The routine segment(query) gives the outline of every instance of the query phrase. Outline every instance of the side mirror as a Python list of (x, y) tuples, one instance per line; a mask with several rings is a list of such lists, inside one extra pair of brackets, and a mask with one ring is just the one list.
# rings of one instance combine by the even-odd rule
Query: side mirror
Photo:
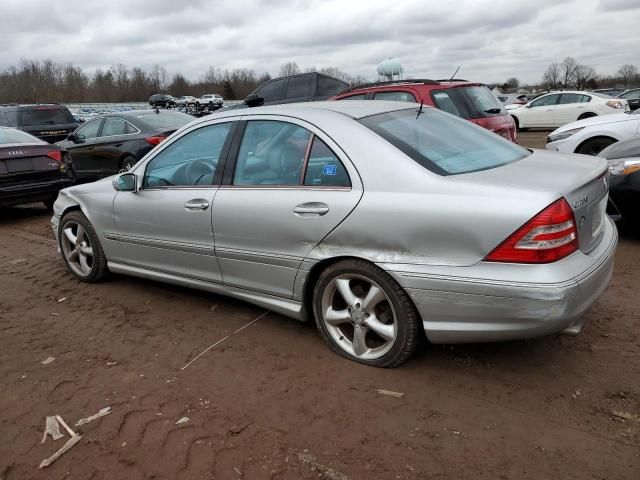
[(246, 97), (244, 101), (244, 103), (250, 107), (255, 107), (260, 106), (264, 104), (264, 98), (260, 97), (257, 94), (253, 93)]
[(76, 138), (73, 132), (72, 132), (68, 134), (67, 139), (68, 140), (73, 142), (76, 143)]
[(137, 192), (137, 182), (136, 175), (132, 173), (122, 173), (116, 177), (113, 181), (113, 186), (115, 190), (125, 192)]

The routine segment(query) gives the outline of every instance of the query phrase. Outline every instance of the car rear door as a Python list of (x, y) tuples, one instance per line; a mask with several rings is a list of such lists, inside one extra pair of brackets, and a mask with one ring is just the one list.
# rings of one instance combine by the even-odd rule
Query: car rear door
[(117, 226), (116, 241), (111, 256), (113, 261), (204, 281), (221, 283), (220, 267), (215, 257), (212, 224), (212, 205), (218, 189), (223, 164), (228, 152), (234, 126), (233, 119), (226, 118), (215, 122), (195, 125), (170, 143), (160, 148), (156, 154), (142, 164), (138, 164), (132, 171), (136, 175), (139, 187), (136, 192), (118, 192), (114, 201), (114, 215)]
[(340, 223), (356, 206), (362, 195), (362, 185), (356, 171), (339, 147), (323, 132), (307, 122), (286, 117), (260, 115), (244, 117), (236, 134), (224, 175), (223, 183), (215, 198), (213, 210), (213, 221), (216, 255), (221, 266), (224, 283), (281, 297), (291, 298), (296, 273), (302, 261), (316, 245)]
[(560, 99), (554, 110), (554, 125), (560, 126), (571, 122), (577, 120), (579, 116), (587, 111), (588, 103), (591, 97), (582, 94), (570, 93), (562, 93)]

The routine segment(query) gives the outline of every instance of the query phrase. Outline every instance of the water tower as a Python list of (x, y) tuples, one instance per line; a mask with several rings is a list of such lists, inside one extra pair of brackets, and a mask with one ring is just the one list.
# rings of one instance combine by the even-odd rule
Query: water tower
[(384, 80), (392, 81), (397, 79), (398, 80), (402, 79), (403, 75), (403, 68), (399, 60), (394, 58), (388, 58), (380, 63), (377, 68), (378, 77), (379, 81), (382, 76), (383, 81)]

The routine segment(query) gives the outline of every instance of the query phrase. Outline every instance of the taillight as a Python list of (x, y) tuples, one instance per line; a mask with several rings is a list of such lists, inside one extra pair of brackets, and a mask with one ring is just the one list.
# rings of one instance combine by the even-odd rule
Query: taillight
[(54, 151), (49, 151), (47, 154), (48, 157), (58, 162), (61, 162), (62, 158), (62, 152), (58, 150)]
[(606, 105), (612, 108), (617, 109), (622, 109), (624, 108), (624, 104), (622, 101), (616, 100), (610, 100), (606, 102)]
[(149, 137), (145, 138), (146, 142), (150, 144), (151, 145), (155, 146), (159, 144), (168, 137), (161, 135), (157, 135)]
[(550, 263), (561, 259), (576, 251), (579, 247), (578, 242), (578, 235), (574, 215), (569, 205), (563, 197), (550, 205), (514, 233), (488, 255), (484, 260), (495, 262), (524, 263)]

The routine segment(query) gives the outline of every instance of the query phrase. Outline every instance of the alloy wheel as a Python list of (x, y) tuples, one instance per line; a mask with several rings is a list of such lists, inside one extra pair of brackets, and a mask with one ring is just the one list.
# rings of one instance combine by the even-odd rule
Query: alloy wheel
[(82, 225), (74, 221), (69, 221), (63, 225), (61, 240), (61, 244), (64, 255), (70, 268), (77, 274), (84, 277), (88, 276), (93, 268), (94, 258), (94, 250), (89, 236)]

